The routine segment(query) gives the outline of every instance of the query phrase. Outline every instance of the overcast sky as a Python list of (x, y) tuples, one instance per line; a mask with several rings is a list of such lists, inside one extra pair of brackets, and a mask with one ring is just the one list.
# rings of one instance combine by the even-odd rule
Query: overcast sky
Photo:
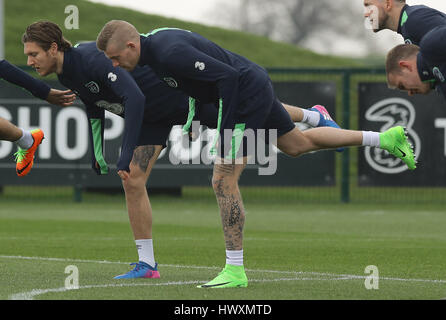
[[(108, 5), (125, 7), (142, 12), (176, 18), (183, 20), (197, 22), (204, 24), (230, 28), (230, 22), (217, 18), (218, 7), (222, 0), (159, 0), (88, 0), (92, 2), (104, 3)], [(369, 40), (377, 42), (384, 52), (389, 48), (401, 42), (401, 37), (392, 32), (384, 31), (377, 34), (369, 33)], [(334, 48), (332, 54), (360, 56), (365, 53), (365, 49), (358, 48), (353, 42), (345, 38), (343, 42), (339, 42), (339, 46)], [(423, 4), (435, 8), (446, 13), (446, 0), (407, 0), (408, 5)], [(362, 7), (363, 0), (350, 0), (354, 6)], [(322, 48), (317, 48), (317, 41), (315, 41), (312, 49), (319, 52), (324, 53)], [(225, 0), (226, 4), (231, 3), (237, 4), (240, 0)]]

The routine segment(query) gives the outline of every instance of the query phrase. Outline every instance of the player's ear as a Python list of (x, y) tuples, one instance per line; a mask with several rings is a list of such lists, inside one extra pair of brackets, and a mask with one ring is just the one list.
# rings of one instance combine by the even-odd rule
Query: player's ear
[(57, 53), (58, 49), (58, 47), (57, 43), (53, 42), (50, 47), (50, 49), (49, 49), (51, 54), (53, 54), (53, 55)]
[(403, 60), (402, 59), (399, 63), (399, 68), (400, 66), (401, 71), (407, 70), (411, 72), (413, 68), (412, 69), (412, 64), (410, 62)]

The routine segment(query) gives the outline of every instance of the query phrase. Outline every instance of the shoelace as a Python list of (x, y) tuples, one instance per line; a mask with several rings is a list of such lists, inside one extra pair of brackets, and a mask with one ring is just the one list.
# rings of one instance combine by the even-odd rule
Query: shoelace
[(142, 267), (143, 266), (139, 263), (131, 263), (130, 266), (135, 266), (135, 268), (131, 271), (135, 272), (139, 271)]
[(17, 152), (15, 153), (14, 154), (16, 163), (17, 162), (21, 162), (25, 157), (27, 153), (27, 150), (19, 148)]
[(139, 263), (131, 263), (130, 266), (134, 266), (136, 267), (132, 270), (135, 271), (139, 271), (139, 270), (141, 267)]

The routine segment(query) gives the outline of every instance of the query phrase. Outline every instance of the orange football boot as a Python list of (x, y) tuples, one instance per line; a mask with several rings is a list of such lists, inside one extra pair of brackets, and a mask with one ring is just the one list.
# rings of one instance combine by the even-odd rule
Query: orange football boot
[(16, 158), (16, 172), (19, 177), (23, 177), (27, 175), (30, 171), (33, 165), (34, 156), (36, 151), (38, 147), (41, 143), (44, 138), (44, 132), (40, 129), (31, 130), (31, 134), (34, 140), (32, 146), (28, 149), (22, 149), (19, 147), (17, 152), (14, 154)]

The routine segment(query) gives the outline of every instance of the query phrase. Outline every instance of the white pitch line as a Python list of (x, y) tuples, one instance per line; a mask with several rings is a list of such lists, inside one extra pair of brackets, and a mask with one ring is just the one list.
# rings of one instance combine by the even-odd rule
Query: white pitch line
[[(0, 255), (0, 258), (11, 259), (33, 260), (46, 261), (84, 263), (112, 264), (119, 264), (130, 265), (130, 262), (123, 262), (117, 261), (117, 262), (102, 260), (91, 260), (77, 259), (61, 258), (39, 257), (14, 256), (4, 255)], [(279, 274), (286, 274), (299, 275), (308, 274), (316, 276), (348, 277), (352, 277), (365, 278), (365, 276), (345, 275), (334, 274), (328, 273), (306, 272), (302, 271), (286, 271), (272, 270), (250, 269), (245, 269), (246, 272), (274, 273)], [(214, 266), (202, 266), (166, 264), (159, 264), (160, 267), (182, 268), (187, 269), (196, 269), (215, 270), (219, 270), (223, 268)]]
[(62, 258), (40, 257), (36, 257), (16, 256), (4, 255), (0, 255), (0, 258), (9, 259), (30, 260), (50, 261), (63, 262), (69, 262), (88, 263), (109, 264), (130, 264), (126, 262), (119, 262), (94, 260), (72, 259)]
[[(270, 270), (248, 269), (244, 269), (248, 272), (273, 273), (279, 274), (302, 275), (307, 275), (331, 277), (331, 280), (357, 280), (364, 279), (368, 276), (361, 275), (341, 274), (317, 272), (305, 271), (288, 271)], [(46, 261), (69, 262), (87, 263), (110, 264), (130, 264), (130, 262), (111, 261), (101, 260), (103, 261), (93, 260), (59, 258), (37, 257), (14, 256), (0, 255), (0, 259), (12, 259), (35, 260)], [(380, 280), (408, 282), (436, 283), (445, 284), (446, 280), (424, 279), (413, 279), (389, 277), (379, 277)], [(222, 267), (196, 266), (176, 265), (170, 264), (161, 264), (158, 266), (163, 267), (177, 268), (194, 269), (219, 270)], [(281, 281), (277, 279), (265, 280), (255, 280), (253, 279), (249, 281)], [(304, 278), (292, 278), (292, 280), (301, 280)], [(287, 279), (289, 282), (291, 279)]]
[[(3, 259), (35, 260), (44, 261), (67, 262), (87, 263), (110, 264), (117, 264), (130, 265), (131, 262), (112, 261), (100, 260), (94, 260), (74, 259), (62, 258), (40, 257), (32, 257), (20, 256), (0, 255), (0, 259), (5, 258)], [(221, 269), (221, 267), (197, 266), (172, 265), (166, 264), (159, 264), (159, 266), (179, 268), (200, 269), (209, 269), (207, 270), (216, 269)]]
[(120, 287), (148, 286), (158, 286), (181, 285), (185, 285), (202, 283), (203, 281), (194, 280), (196, 281), (181, 281), (175, 282), (155, 283), (133, 284), (120, 284), (98, 285), (91, 285), (81, 286), (77, 289), (70, 289), (63, 287), (59, 288), (47, 289), (34, 289), (30, 291), (14, 294), (9, 297), (9, 300), (33, 300), (35, 296), (50, 293), (57, 293), (62, 292), (73, 291), (83, 289), (101, 288)]
[[(174, 286), (197, 284), (205, 282), (205, 280), (195, 280), (191, 281), (179, 281), (175, 282), (155, 283), (128, 284), (119, 284), (97, 285), (91, 285), (81, 286), (77, 289), (68, 289), (64, 287), (59, 288), (45, 289), (34, 289), (30, 291), (14, 294), (9, 296), (9, 300), (33, 300), (36, 296), (49, 293), (58, 293), (79, 290), (84, 289), (103, 288), (124, 287), (147, 286), (167, 286), (176, 285)], [(265, 282), (288, 281), (331, 281), (339, 279), (328, 278), (324, 279), (320, 278), (282, 278), (278, 279), (254, 279), (249, 282)]]
[[(40, 257), (12, 256), (8, 255), (0, 255), (0, 258), (11, 259), (36, 260), (45, 261), (70, 262), (87, 263), (110, 264), (122, 264), (129, 265), (130, 262), (111, 261), (101, 260), (94, 260), (74, 259), (62, 258)], [(272, 270), (250, 269), (245, 269), (245, 271), (250, 272), (270, 273), (302, 275), (304, 274), (318, 276), (323, 276), (354, 279), (364, 279), (368, 276), (362, 275), (339, 274), (331, 273), (326, 273), (306, 271), (286, 271)], [(446, 280), (426, 279), (413, 279), (407, 278), (385, 277), (380, 276), (379, 279), (382, 280), (401, 281), (406, 282), (415, 282), (438, 283), (446, 283)], [(221, 267), (215, 266), (203, 266), (164, 264), (159, 264), (160, 267), (184, 268), (191, 269), (221, 270)]]

